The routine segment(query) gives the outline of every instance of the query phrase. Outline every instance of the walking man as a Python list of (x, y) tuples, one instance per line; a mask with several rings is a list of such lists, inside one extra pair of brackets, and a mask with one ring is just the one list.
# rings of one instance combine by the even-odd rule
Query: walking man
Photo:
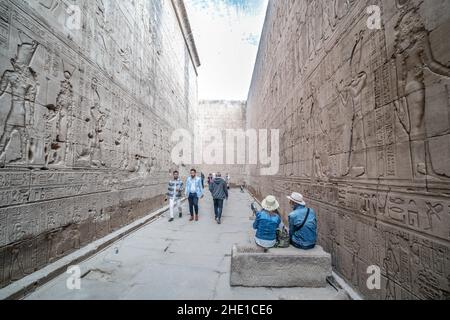
[(181, 179), (179, 177), (179, 172), (174, 170), (173, 175), (173, 180), (169, 182), (168, 187), (168, 191), (167, 195), (169, 200), (170, 216), (169, 222), (173, 222), (174, 220), (174, 214), (175, 208), (177, 208), (179, 213), (179, 216), (181, 219), (182, 215), (182, 211), (181, 200), (183, 189), (183, 183)]
[(197, 177), (197, 173), (195, 169), (190, 170), (190, 177), (187, 178), (186, 185), (185, 194), (188, 198), (189, 204), (189, 208), (191, 217), (190, 221), (194, 221), (194, 211), (195, 213), (195, 221), (199, 221), (199, 199), (203, 198), (203, 188), (201, 184), (201, 178)]
[(209, 186), (209, 189), (212, 194), (212, 195), (214, 202), (215, 218), (218, 224), (221, 224), (221, 220), (222, 216), (224, 200), (229, 198), (228, 197), (228, 191), (227, 184), (221, 177), (221, 173), (217, 173), (216, 177), (213, 181)]

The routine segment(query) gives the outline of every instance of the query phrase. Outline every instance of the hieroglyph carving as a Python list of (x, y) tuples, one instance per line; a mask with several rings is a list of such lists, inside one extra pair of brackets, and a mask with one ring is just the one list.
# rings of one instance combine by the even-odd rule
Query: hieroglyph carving
[[(450, 299), (450, 143), (450, 45), (446, 38), (450, 31), (450, 13), (447, 3), (437, 0), (422, 1), (402, 0), (353, 1), (349, 0), (320, 1), (316, 0), (296, 0), (292, 1), (270, 1), (263, 34), (247, 103), (247, 128), (281, 128), (280, 173), (271, 179), (258, 174), (257, 166), (247, 166), (248, 186), (259, 199), (271, 194), (282, 200), (292, 192), (300, 192), (318, 215), (319, 242), (331, 254), (334, 269), (364, 296), (371, 299)], [(368, 266), (377, 266), (381, 272), (381, 290), (370, 290), (366, 285)], [(369, 6), (378, 6), (381, 12), (381, 29), (367, 27)], [(286, 201), (280, 201), (284, 211), (292, 210)]]
[(47, 0), (21, 1), (0, 1), (0, 284), (1, 288), (116, 230), (160, 208), (164, 203), (164, 186), (172, 169), (169, 138), (172, 131), (181, 128), (193, 131), (195, 114), (191, 111), (197, 104), (196, 62), (186, 58), (195, 47), (191, 36), (181, 30), (187, 25), (187, 17), (175, 11), (171, 1), (110, 1), (103, 0), (87, 1)]

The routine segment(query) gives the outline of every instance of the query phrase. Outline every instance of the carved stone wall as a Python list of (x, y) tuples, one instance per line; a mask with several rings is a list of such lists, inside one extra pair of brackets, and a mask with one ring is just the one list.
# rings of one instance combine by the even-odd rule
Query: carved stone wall
[[(237, 148), (231, 147), (235, 156), (233, 164), (226, 165), (227, 161), (227, 130), (239, 130), (244, 133), (246, 112), (246, 103), (239, 101), (224, 101), (200, 101), (196, 109), (195, 132), (201, 137), (204, 142), (204, 146), (208, 146), (211, 138), (211, 130), (219, 130), (221, 141), (218, 141), (218, 146), (223, 145), (223, 160), (219, 165), (211, 164), (203, 164), (197, 169), (202, 171), (206, 178), (209, 173), (215, 173), (220, 172), (224, 178), (227, 173), (230, 175), (230, 184), (234, 186), (242, 184), (246, 177), (245, 172), (246, 172), (245, 163), (239, 164), (235, 153)], [(235, 147), (239, 140), (234, 140)]]
[[(248, 102), (247, 127), (281, 129), (281, 167), (278, 176), (260, 177), (258, 167), (251, 167), (249, 182), (255, 194), (261, 197), (272, 193), (279, 197), (287, 213), (288, 207), (286, 195), (294, 190), (307, 196), (308, 204), (318, 212), (320, 242), (333, 256), (334, 269), (368, 299), (450, 299), (450, 44), (447, 40), (450, 29), (450, 1), (383, 0), (374, 1), (320, 0), (270, 1)], [(367, 269), (372, 264), (382, 269), (382, 289), (370, 291), (367, 287)], [(381, 8), (382, 30), (370, 30), (367, 26), (368, 15), (366, 10), (369, 5), (377, 5)]]
[(185, 39), (183, 30), (188, 24), (185, 17), (177, 13), (183, 1), (111, 0), (80, 1), (58, 0), (1, 0), (0, 5), (0, 251), (0, 288), (129, 223), (163, 205), (169, 171), (172, 167), (170, 135), (174, 129), (182, 127), (192, 132), (193, 118), (191, 111), (197, 103), (197, 77), (198, 55), (192, 53), (193, 39)]

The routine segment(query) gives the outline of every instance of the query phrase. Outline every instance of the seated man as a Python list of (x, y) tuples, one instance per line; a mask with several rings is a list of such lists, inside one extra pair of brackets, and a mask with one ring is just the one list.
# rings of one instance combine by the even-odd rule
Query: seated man
[(282, 223), (281, 218), (277, 210), (279, 209), (279, 204), (274, 196), (268, 196), (262, 203), (263, 211), (257, 212), (255, 221), (252, 227), (257, 231), (256, 233), (255, 240), (257, 245), (265, 249), (273, 248), (277, 242), (277, 231)]
[(317, 239), (317, 222), (316, 215), (313, 209), (307, 208), (302, 195), (298, 193), (294, 193), (286, 198), (290, 199), (290, 203), (294, 211), (289, 214), (289, 232), (291, 240), (291, 244), (296, 248), (306, 250), (312, 249), (315, 247)]

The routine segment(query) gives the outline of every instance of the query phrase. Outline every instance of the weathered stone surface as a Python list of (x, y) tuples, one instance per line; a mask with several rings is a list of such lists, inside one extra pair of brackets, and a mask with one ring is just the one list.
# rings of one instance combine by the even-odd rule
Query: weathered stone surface
[[(82, 275), (86, 275), (83, 279), (80, 290), (67, 290), (67, 274), (62, 274), (51, 282), (39, 288), (25, 299), (31, 300), (96, 300), (100, 299), (125, 300), (131, 299), (144, 300), (172, 299), (181, 301), (202, 299), (210, 300), (321, 300), (342, 299), (345, 294), (337, 287), (330, 285), (324, 288), (262, 288), (230, 287), (230, 251), (234, 243), (251, 243), (253, 237), (249, 234), (249, 227), (246, 210), (240, 210), (253, 200), (251, 196), (238, 190), (231, 190), (231, 201), (224, 207), (224, 215), (226, 222), (219, 227), (213, 219), (205, 218), (194, 224), (189, 223), (186, 219), (176, 219), (170, 224), (167, 219), (159, 219), (139, 229), (116, 244), (100, 252), (90, 259), (79, 263)], [(206, 196), (202, 202), (202, 207), (208, 212), (212, 212), (213, 202), (211, 196)], [(183, 206), (184, 212), (189, 209), (186, 201)], [(0, 290), (0, 296), (10, 293)], [(23, 281), (14, 283), (15, 286)]]
[(322, 247), (318, 246), (311, 250), (300, 250), (292, 247), (271, 249), (266, 253), (261, 249), (257, 247), (246, 247), (234, 245), (232, 252), (230, 282), (232, 286), (257, 287), (293, 287), (318, 288), (327, 286), (327, 278), (332, 275), (331, 255), (323, 251)]
[(246, 173), (245, 160), (241, 164), (237, 156), (237, 152), (241, 152), (245, 154), (247, 146), (244, 141), (243, 149), (239, 149), (237, 138), (232, 138), (232, 132), (240, 133), (244, 134), (246, 115), (246, 103), (241, 101), (200, 101), (196, 108), (195, 131), (201, 137), (207, 147), (211, 139), (211, 134), (218, 130), (218, 140), (214, 140), (214, 143), (223, 150), (223, 155), (221, 161), (217, 164), (209, 164), (205, 162), (199, 167), (206, 177), (209, 173), (221, 172), (223, 177), (228, 173), (230, 176), (230, 182), (232, 186), (237, 186), (242, 184), (245, 180)]
[[(250, 167), (249, 185), (258, 199), (273, 193), (280, 199), (284, 210), (290, 210), (285, 196), (294, 191), (303, 193), (309, 203), (318, 213), (320, 242), (326, 251), (332, 253), (334, 269), (368, 299), (450, 299), (450, 173), (449, 153), (450, 111), (450, 44), (446, 39), (450, 31), (450, 3), (441, 1), (342, 1), (300, 0), (296, 1), (271, 1), (269, 7), (247, 105), (247, 128), (281, 128), (281, 166), (277, 176), (260, 176), (258, 167)], [(368, 290), (366, 283), (368, 277), (367, 268), (373, 265), (380, 266), (382, 273), (382, 290)], [(381, 29), (369, 30), (367, 8), (374, 4), (380, 5), (381, 13)]]
[(31, 1), (7, 0), (0, 3), (0, 177), (0, 288), (31, 273), (61, 257), (163, 206), (166, 183), (172, 168), (170, 133), (180, 127), (192, 132), (193, 124), (192, 107), (197, 104), (197, 69), (199, 62), (182, 1), (130, 1), (108, 0), (84, 1)]

